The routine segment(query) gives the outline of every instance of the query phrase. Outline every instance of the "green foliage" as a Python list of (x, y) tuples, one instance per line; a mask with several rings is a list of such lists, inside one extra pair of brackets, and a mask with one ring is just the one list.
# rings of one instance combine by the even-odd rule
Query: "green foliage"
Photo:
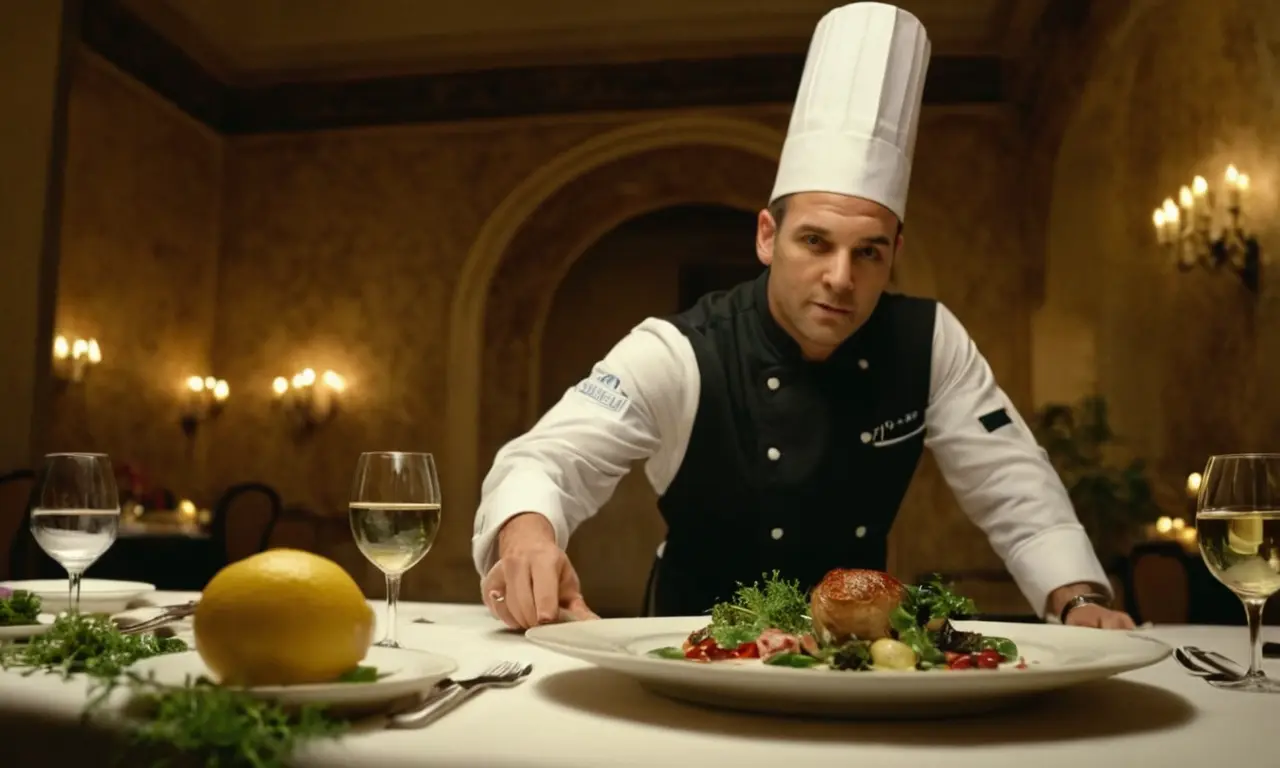
[(1068, 492), (1082, 524), (1099, 550), (1112, 555), (1131, 536), (1138, 526), (1155, 520), (1162, 513), (1154, 498), (1153, 490), (1144, 460), (1135, 457), (1126, 463), (1112, 462), (1107, 450), (1121, 442), (1109, 424), (1107, 403), (1102, 396), (1088, 396), (1075, 405), (1048, 404), (1035, 414), (1032, 428), (1039, 443), (1046, 451)]

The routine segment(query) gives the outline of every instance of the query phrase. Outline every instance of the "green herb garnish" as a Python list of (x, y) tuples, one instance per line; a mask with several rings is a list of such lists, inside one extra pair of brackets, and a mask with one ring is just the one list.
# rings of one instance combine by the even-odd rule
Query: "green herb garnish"
[(911, 617), (915, 625), (923, 627), (936, 619), (966, 619), (976, 614), (976, 607), (972, 599), (956, 594), (943, 584), (939, 575), (935, 574), (927, 581), (919, 585), (905, 585), (906, 596), (898, 608)]
[(163, 687), (148, 679), (128, 672), (117, 679), (100, 683), (85, 715), (92, 716), (113, 691), (122, 687), (131, 695), (125, 714), (133, 716), (126, 750), (119, 755), (118, 765), (161, 765), (178, 754), (197, 755), (205, 768), (284, 768), (299, 745), (310, 740), (335, 737), (346, 731), (347, 723), (329, 716), (320, 707), (306, 706), (292, 710), (234, 689), (221, 687), (204, 678), (188, 682), (185, 687)]
[(391, 673), (379, 673), (376, 667), (368, 666), (358, 666), (341, 675), (336, 682), (353, 683), (366, 683), (375, 682), (380, 679), (389, 676)]
[(12, 626), (37, 624), (41, 606), (41, 599), (33, 593), (23, 590), (8, 591), (0, 588), (0, 626)]
[(746, 586), (740, 584), (732, 600), (714, 605), (710, 633), (720, 648), (731, 649), (756, 640), (765, 629), (774, 628), (786, 633), (801, 634), (810, 631), (812, 623), (808, 615), (809, 607), (806, 593), (800, 589), (798, 581), (788, 581), (781, 578), (776, 569), (770, 574), (765, 574), (763, 588), (757, 585)]
[(766, 665), (805, 668), (815, 666), (823, 663), (823, 660), (806, 654), (798, 653), (780, 653), (767, 658), (764, 662)]
[(865, 641), (857, 640), (851, 640), (839, 646), (826, 650), (824, 654), (828, 666), (836, 670), (844, 670), (855, 671), (869, 669), (872, 663), (870, 652), (870, 644)]
[(48, 633), (31, 638), (28, 642), (0, 647), (0, 669), (21, 668), (28, 675), (41, 671), (62, 674), (65, 678), (80, 673), (102, 678), (110, 678), (122, 673), (125, 668), (139, 660), (159, 655), (187, 650), (186, 642), (175, 638), (162, 638), (150, 634), (124, 635), (109, 618), (71, 613), (57, 618)]
[(648, 651), (646, 654), (657, 658), (679, 660), (683, 660), (687, 658), (684, 653), (680, 648), (672, 647), (661, 647)]

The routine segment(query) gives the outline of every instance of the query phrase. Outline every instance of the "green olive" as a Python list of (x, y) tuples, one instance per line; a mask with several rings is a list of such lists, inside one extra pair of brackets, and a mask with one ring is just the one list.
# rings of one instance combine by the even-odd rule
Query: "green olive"
[(886, 638), (880, 638), (872, 643), (869, 649), (873, 664), (878, 668), (894, 670), (905, 670), (914, 669), (917, 663), (916, 653), (907, 645), (897, 640)]

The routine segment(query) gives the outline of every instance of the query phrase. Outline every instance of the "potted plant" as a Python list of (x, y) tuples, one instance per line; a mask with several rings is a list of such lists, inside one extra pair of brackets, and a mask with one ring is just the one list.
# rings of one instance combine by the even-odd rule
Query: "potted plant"
[(1145, 462), (1139, 457), (1123, 462), (1113, 461), (1113, 449), (1120, 441), (1110, 427), (1105, 397), (1086, 396), (1075, 405), (1051, 403), (1038, 410), (1034, 416), (1033, 431), (1065, 485), (1078, 516), (1105, 565), (1128, 553), (1144, 525), (1154, 521), (1162, 512), (1156, 500)]

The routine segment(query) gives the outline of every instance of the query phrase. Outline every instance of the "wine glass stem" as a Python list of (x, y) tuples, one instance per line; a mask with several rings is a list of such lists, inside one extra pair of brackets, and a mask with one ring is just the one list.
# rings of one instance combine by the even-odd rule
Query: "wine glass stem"
[(82, 572), (75, 569), (75, 571), (68, 569), (69, 583), (68, 608), (68, 613), (79, 613), (80, 591)]
[(390, 644), (397, 644), (397, 616), (398, 596), (401, 579), (399, 574), (393, 575), (387, 574), (386, 579), (387, 613), (386, 617), (387, 625), (385, 637)]
[(1261, 628), (1266, 599), (1244, 598), (1243, 602), (1245, 607), (1250, 639), (1250, 663), (1247, 678), (1260, 678), (1266, 676), (1261, 667), (1263, 655), (1262, 651), (1263, 643)]

